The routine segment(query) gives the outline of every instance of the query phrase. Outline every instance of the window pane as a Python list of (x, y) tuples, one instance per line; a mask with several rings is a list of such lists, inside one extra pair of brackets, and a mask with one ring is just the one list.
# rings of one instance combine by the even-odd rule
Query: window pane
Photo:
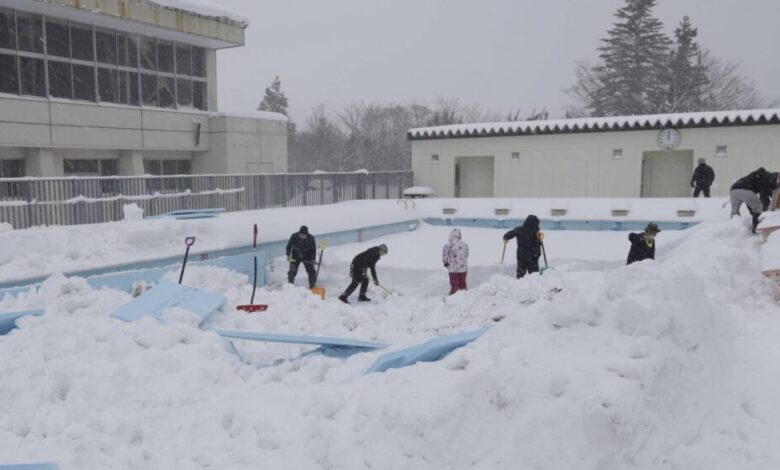
[(127, 36), (119, 33), (117, 37), (119, 54), (119, 65), (133, 67), (137, 67), (137, 47), (136, 38), (133, 36)]
[(39, 59), (24, 57), (20, 57), (21, 87), (21, 93), (27, 95), (42, 96), (46, 96), (45, 83), (44, 63), (43, 59)]
[(9, 159), (7, 160), (0, 160), (0, 177), (7, 178), (24, 177), (26, 172), (25, 167), (25, 159)]
[(100, 30), (96, 30), (96, 40), (97, 58), (98, 62), (115, 65), (117, 64), (117, 52), (116, 39), (113, 31)]
[(205, 49), (198, 47), (192, 46), (192, 67), (194, 76), (202, 77), (206, 78), (206, 58)]
[(178, 174), (178, 160), (162, 160), (162, 175), (174, 175)]
[(12, 10), (0, 9), (0, 48), (16, 50), (16, 37), (14, 15)]
[(95, 86), (94, 67), (73, 64), (74, 97), (76, 99), (90, 101), (96, 101), (95, 92)]
[(161, 160), (144, 160), (144, 173), (151, 175), (162, 175), (161, 164)]
[(114, 176), (118, 175), (118, 159), (110, 159), (108, 160), (100, 160), (100, 172), (101, 176)]
[(152, 70), (157, 70), (156, 61), (156, 55), (155, 42), (154, 38), (145, 37), (141, 37), (140, 42), (140, 66), (145, 69)]
[(144, 105), (151, 106), (158, 106), (157, 89), (157, 78), (155, 75), (143, 74), (141, 76), (141, 85), (142, 101)]
[(176, 73), (180, 75), (191, 75), (191, 68), (192, 58), (191, 51), (189, 45), (178, 44), (176, 47), (176, 58), (177, 68)]
[(99, 67), (98, 70), (98, 86), (99, 100), (103, 102), (119, 103), (118, 88), (118, 81), (117, 72), (115, 69), (111, 69)]
[(157, 54), (158, 70), (160, 71), (172, 73), (174, 72), (174, 63), (173, 44), (165, 41), (157, 41)]
[(69, 159), (65, 159), (63, 162), (64, 173), (69, 174), (94, 175), (98, 175), (98, 160)]
[(71, 36), (71, 51), (73, 59), (78, 59), (91, 61), (94, 60), (93, 37), (92, 27), (85, 25), (71, 23), (71, 28), (70, 32)]
[(191, 161), (187, 160), (180, 160), (179, 163), (178, 174), (192, 174), (192, 168)]
[(178, 98), (177, 101), (180, 106), (184, 106), (188, 107), (192, 106), (192, 81), (188, 79), (177, 79), (177, 94)]
[(138, 73), (132, 72), (128, 74), (129, 82), (129, 104), (138, 106), (140, 105), (139, 92), (139, 77)]
[(159, 99), (159, 106), (165, 108), (171, 108), (175, 107), (174, 88), (174, 79), (167, 77), (159, 77), (158, 87)]
[(68, 26), (66, 22), (54, 19), (47, 19), (46, 24), (46, 34), (47, 54), (55, 56), (69, 58), (70, 56)]
[(198, 109), (203, 110), (208, 110), (207, 97), (206, 82), (193, 81), (193, 106)]
[(19, 49), (25, 51), (43, 53), (43, 29), (41, 16), (17, 11), (17, 20), (18, 42)]
[(17, 60), (16, 56), (6, 55), (0, 55), (0, 92), (4, 93), (19, 94)]
[(70, 63), (59, 62), (50, 60), (48, 63), (49, 73), (49, 95), (53, 97), (62, 98), (72, 98), (72, 80)]

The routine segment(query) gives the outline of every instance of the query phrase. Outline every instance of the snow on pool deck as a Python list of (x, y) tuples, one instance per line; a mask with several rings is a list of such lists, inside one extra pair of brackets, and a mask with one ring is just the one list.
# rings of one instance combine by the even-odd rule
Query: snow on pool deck
[[(773, 469), (779, 467), (780, 383), (780, 312), (759, 272), (758, 239), (747, 234), (742, 220), (709, 222), (682, 232), (663, 232), (658, 241), (658, 260), (623, 266), (628, 246), (624, 233), (546, 233), (552, 271), (518, 281), (513, 278), (513, 244), (508, 248), (505, 266), (499, 266), (502, 230), (464, 229), (464, 239), (473, 247), (471, 290), (446, 298), (446, 274), (438, 259), (449, 228), (423, 226), (420, 231), (327, 250), (322, 275), (331, 297), (321, 302), (304, 288), (284, 285), (284, 260), (274, 260), (275, 285), (258, 290), (257, 300), (272, 305), (267, 313), (248, 315), (230, 308), (249, 299), (247, 278), (221, 268), (192, 268), (185, 276), (186, 284), (226, 295), (229, 306), (213, 320), (211, 328), (343, 337), (388, 342), (396, 349), (438, 335), (470, 330), (505, 316), (487, 335), (442, 360), (380, 374), (362, 375), (379, 353), (358, 354), (344, 361), (315, 355), (271, 365), (274, 360), (292, 358), (309, 349), (300, 346), (235, 342), (243, 357), (255, 365), (243, 365), (215, 333), (198, 329), (196, 319), (183, 311), (169, 311), (167, 326), (148, 318), (129, 325), (109, 318), (110, 312), (130, 299), (128, 294), (107, 289), (93, 290), (82, 280), (52, 276), (37, 294), (3, 299), (2, 310), (46, 307), (46, 316), (21, 319), (20, 329), (0, 338), (0, 452), (3, 462), (56, 461), (63, 470), (86, 468), (297, 468), (439, 468), (718, 469)], [(378, 264), (380, 280), (406, 295), (383, 298), (372, 289), (372, 304), (347, 306), (332, 297), (346, 285), (348, 260), (361, 249), (382, 242), (389, 244), (391, 253)]]

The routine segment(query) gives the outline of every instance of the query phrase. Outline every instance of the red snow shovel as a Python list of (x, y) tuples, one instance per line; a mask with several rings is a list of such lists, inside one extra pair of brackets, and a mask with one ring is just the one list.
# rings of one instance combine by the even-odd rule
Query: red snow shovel
[(253, 231), (253, 249), (254, 253), (253, 262), (254, 266), (253, 283), (253, 287), (250, 304), (240, 305), (236, 306), (237, 309), (249, 313), (266, 311), (268, 309), (268, 305), (262, 304), (255, 304), (253, 303), (255, 295), (257, 282), (257, 263), (256, 246), (258, 231), (257, 224), (254, 224)]

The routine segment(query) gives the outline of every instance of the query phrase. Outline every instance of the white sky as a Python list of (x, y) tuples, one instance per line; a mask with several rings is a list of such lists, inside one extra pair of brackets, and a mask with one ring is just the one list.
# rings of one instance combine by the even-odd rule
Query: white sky
[[(246, 32), (246, 46), (218, 52), (220, 110), (245, 111), (255, 108), (275, 75), (280, 75), (293, 120), (302, 123), (314, 105), (325, 104), (332, 112), (356, 101), (406, 102), (412, 100), (431, 102), (436, 96), (457, 97), (465, 104), (477, 103), (487, 108), (503, 112), (520, 108), (523, 114), (544, 107), (558, 117), (572, 100), (562, 90), (571, 85), (576, 60), (594, 61), (600, 41), (612, 23), (614, 10), (624, 4), (623, 0), (283, 0), (222, 0), (221, 5), (250, 19), (251, 23)], [(780, 62), (776, 47), (777, 22), (780, 17), (780, 0), (661, 0), (655, 10), (670, 35), (682, 16), (688, 14), (699, 29), (699, 44), (724, 60), (741, 62), (743, 73), (754, 78), (763, 94), (772, 99), (780, 98)]]

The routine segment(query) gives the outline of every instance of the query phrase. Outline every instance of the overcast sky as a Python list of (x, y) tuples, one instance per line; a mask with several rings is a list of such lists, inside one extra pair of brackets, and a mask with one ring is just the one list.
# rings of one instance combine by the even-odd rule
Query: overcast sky
[[(251, 23), (246, 32), (246, 47), (218, 51), (219, 109), (226, 111), (246, 111), (256, 107), (274, 76), (279, 75), (289, 102), (292, 119), (302, 124), (313, 106), (324, 104), (330, 111), (339, 111), (344, 105), (358, 101), (405, 102), (412, 100), (431, 102), (436, 96), (457, 97), (465, 104), (477, 103), (491, 110), (506, 112), (519, 107), (523, 114), (546, 107), (556, 118), (572, 100), (562, 90), (572, 84), (575, 61), (596, 59), (596, 48), (612, 23), (614, 11), (625, 2), (617, 0), (221, 0), (223, 6), (248, 18)], [(660, 0), (655, 12), (670, 35), (682, 16), (688, 14), (699, 31), (699, 44), (723, 60), (740, 62), (742, 72), (755, 80), (763, 94), (772, 99), (780, 98), (780, 64), (777, 40), (780, 0)]]

